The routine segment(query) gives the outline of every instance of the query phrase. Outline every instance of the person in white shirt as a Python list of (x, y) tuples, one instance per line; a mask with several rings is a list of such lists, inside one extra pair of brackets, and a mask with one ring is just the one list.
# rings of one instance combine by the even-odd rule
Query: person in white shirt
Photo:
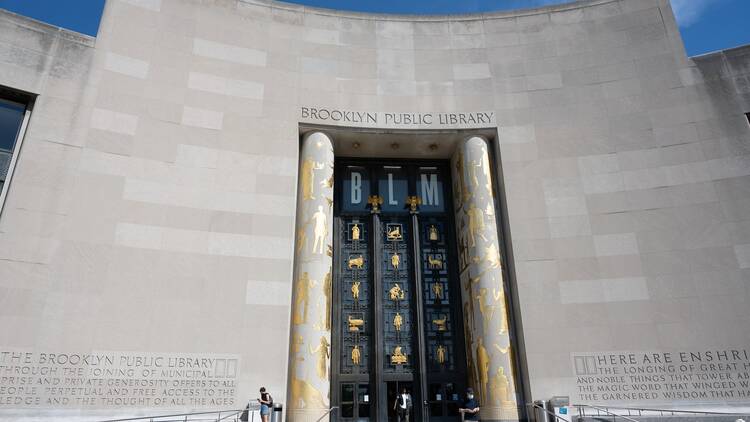
[(411, 397), (406, 388), (403, 388), (401, 394), (399, 394), (394, 404), (394, 409), (397, 413), (398, 422), (408, 422), (410, 413), (412, 408), (412, 401)]

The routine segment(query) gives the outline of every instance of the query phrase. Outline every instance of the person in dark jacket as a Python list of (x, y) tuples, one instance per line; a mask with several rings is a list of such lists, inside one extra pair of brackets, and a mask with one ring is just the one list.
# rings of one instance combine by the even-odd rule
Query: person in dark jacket
[(398, 422), (409, 422), (409, 416), (411, 412), (412, 408), (412, 401), (411, 397), (406, 388), (403, 388), (401, 394), (399, 394), (394, 404), (394, 409), (397, 413), (397, 418)]
[(479, 401), (475, 398), (474, 393), (472, 388), (468, 388), (466, 394), (466, 399), (463, 404), (459, 411), (462, 416), (462, 420), (469, 421), (479, 421), (479, 417), (480, 405)]

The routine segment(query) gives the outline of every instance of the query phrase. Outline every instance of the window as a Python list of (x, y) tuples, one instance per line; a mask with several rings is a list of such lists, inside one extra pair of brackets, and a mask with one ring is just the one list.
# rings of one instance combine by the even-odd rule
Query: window
[(10, 180), (14, 169), (18, 154), (30, 113), (31, 97), (27, 95), (8, 91), (0, 89), (0, 212), (6, 198)]

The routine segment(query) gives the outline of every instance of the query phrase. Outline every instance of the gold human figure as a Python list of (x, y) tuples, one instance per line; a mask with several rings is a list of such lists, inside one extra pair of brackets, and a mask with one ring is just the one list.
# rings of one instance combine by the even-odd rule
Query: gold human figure
[(361, 355), (361, 353), (358, 347), (358, 345), (355, 345), (352, 350), (351, 353), (351, 359), (354, 365), (360, 365)]
[(439, 345), (437, 349), (436, 350), (436, 354), (437, 362), (441, 365), (445, 363), (446, 359), (446, 349), (443, 345)]
[(301, 174), (302, 180), (301, 180), (303, 196), (303, 200), (314, 200), (314, 186), (315, 170), (322, 170), (325, 164), (321, 162), (316, 162), (310, 158), (306, 158), (302, 164)]
[(490, 305), (486, 303), (487, 298), (486, 297), (488, 292), (487, 288), (482, 288), (479, 290), (479, 294), (476, 298), (478, 302), (480, 311), (483, 317), (483, 326), (485, 330), (489, 329), (489, 325), (493, 317), (495, 309), (495, 305)]
[(312, 250), (313, 253), (323, 254), (325, 246), (325, 240), (327, 233), (327, 217), (323, 210), (323, 206), (319, 204), (318, 209), (313, 215), (312, 219), (314, 223), (314, 242)]
[(359, 280), (352, 282), (351, 290), (353, 299), (358, 300), (359, 300), (360, 290), (360, 286), (361, 282)]
[(498, 248), (493, 242), (490, 246), (485, 249), (485, 256), (484, 258), (487, 262), (491, 268), (500, 268), (502, 265), (500, 254)]
[(397, 252), (396, 254), (395, 251), (391, 257), (391, 264), (394, 269), (397, 270), (399, 269), (400, 261), (400, 257)]
[(437, 299), (442, 299), (443, 297), (443, 288), (441, 283), (437, 282), (434, 282), (432, 286), (432, 290), (434, 294)]
[(330, 332), (331, 326), (331, 317), (332, 295), (332, 279), (331, 268), (327, 273), (324, 278), (323, 285), (323, 291), (325, 299), (325, 330)]
[(303, 324), (307, 321), (309, 302), (309, 290), (315, 286), (316, 282), (310, 279), (308, 273), (304, 272), (297, 281), (296, 286), (296, 298), (295, 303), (294, 324)]
[(391, 363), (396, 365), (405, 364), (407, 361), (407, 356), (402, 353), (402, 347), (400, 346), (396, 346), (391, 357)]
[(476, 237), (479, 236), (484, 237), (483, 233), (484, 229), (484, 218), (483, 211), (477, 207), (473, 202), (469, 208), (467, 212), (468, 217), (469, 221), (469, 234), (470, 246), (476, 246)]
[(318, 376), (321, 380), (327, 380), (328, 359), (330, 358), (330, 354), (329, 350), (330, 344), (325, 336), (321, 336), (320, 343), (316, 349), (312, 349), (312, 345), (308, 348), (311, 355), (317, 355), (316, 371)]
[(477, 168), (481, 168), (481, 163), (476, 161), (477, 160), (472, 160), (470, 163), (470, 171), (473, 184), (474, 188), (478, 188), (479, 182), (477, 174)]
[(405, 298), (405, 294), (403, 290), (401, 288), (398, 283), (394, 283), (394, 285), (389, 291), (389, 296), (390, 300), (401, 300)]
[(485, 400), (487, 397), (487, 386), (489, 379), (489, 374), (490, 358), (488, 353), (486, 349), (483, 344), (482, 338), (480, 336), (477, 341), (476, 353), (477, 355), (477, 363), (479, 374), (480, 388), (481, 396), (481, 400)]
[(495, 303), (499, 305), (501, 314), (501, 325), (500, 334), (506, 333), (508, 330), (508, 321), (506, 309), (505, 296), (504, 289), (501, 282), (498, 289), (493, 288), (493, 296)]
[(307, 236), (305, 226), (297, 231), (297, 236), (296, 240), (297, 242), (296, 247), (296, 251), (295, 251), (297, 255), (303, 250), (305, 245)]
[(394, 317), (393, 324), (395, 328), (396, 331), (401, 331), (401, 329), (403, 322), (403, 317), (399, 314), (401, 313), (397, 313)]
[(352, 241), (353, 240), (360, 240), (360, 229), (358, 226), (358, 224), (354, 224), (354, 225), (351, 230)]
[(320, 182), (321, 187), (324, 188), (332, 188), (333, 186), (333, 174), (331, 174), (331, 176), (327, 179)]
[(438, 230), (435, 225), (431, 225), (429, 229), (429, 240), (432, 241), (438, 241), (439, 239), (439, 234)]
[(504, 372), (504, 368), (500, 366), (490, 382), (490, 391), (492, 403), (500, 405), (505, 405), (512, 404), (513, 401), (510, 396), (510, 384), (508, 378)]

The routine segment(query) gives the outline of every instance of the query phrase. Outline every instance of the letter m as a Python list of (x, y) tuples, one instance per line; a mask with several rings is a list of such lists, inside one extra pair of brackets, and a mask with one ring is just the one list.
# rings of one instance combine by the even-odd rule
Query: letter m
[(439, 194), (437, 174), (421, 174), (421, 188), (422, 200), (425, 205), (431, 205), (436, 206), (440, 205), (439, 198)]

